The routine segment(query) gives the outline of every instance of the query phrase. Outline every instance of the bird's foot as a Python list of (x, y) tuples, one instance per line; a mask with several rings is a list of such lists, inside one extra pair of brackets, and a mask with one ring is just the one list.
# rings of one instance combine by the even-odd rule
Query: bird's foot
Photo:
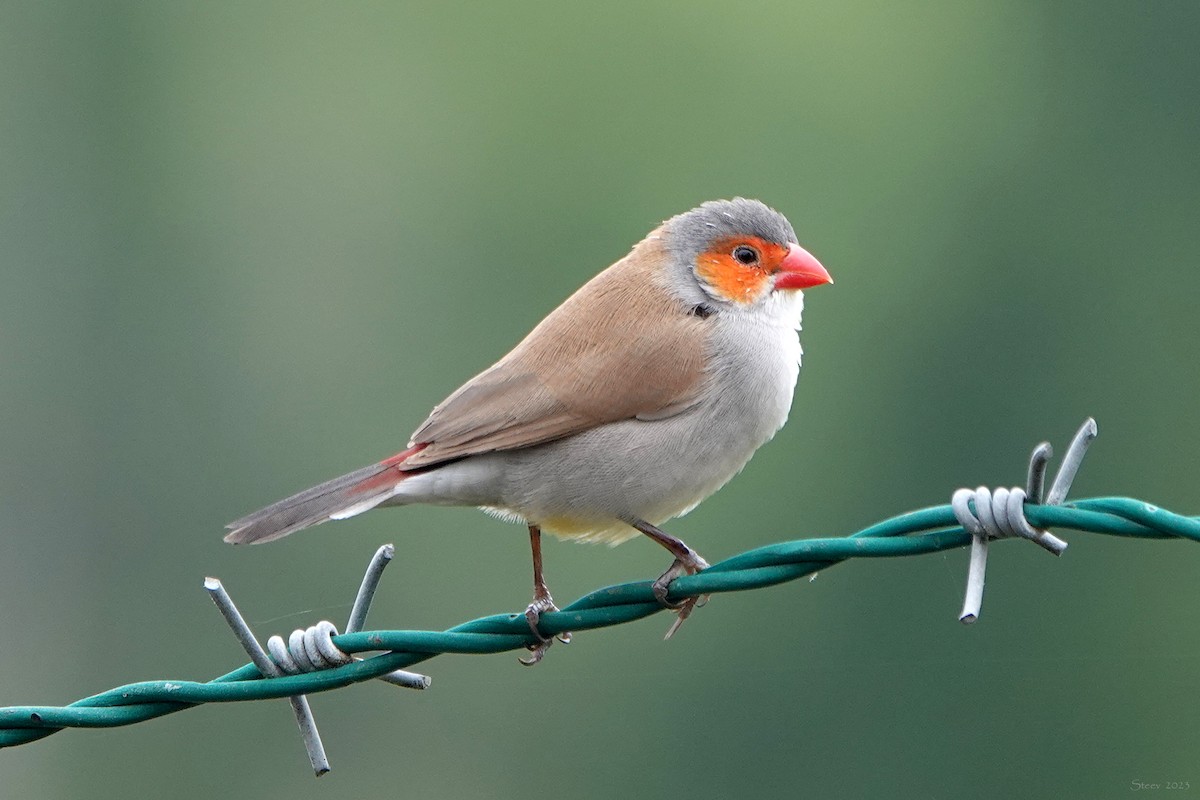
[(708, 563), (693, 551), (689, 550), (681, 556), (677, 556), (672, 564), (652, 585), (652, 590), (659, 603), (665, 607), (676, 611), (677, 615), (663, 638), (670, 639), (695, 609), (707, 603), (710, 595), (703, 595), (687, 598), (679, 602), (671, 602), (668, 598), (670, 583), (679, 576), (696, 574), (709, 567)]
[(571, 640), (571, 632), (560, 633), (555, 637), (544, 637), (538, 629), (541, 613), (559, 610), (547, 590), (536, 591), (532, 601), (523, 614), (533, 634), (537, 639), (539, 643), (527, 646), (531, 654), (528, 658), (518, 658), (521, 664), (531, 667), (541, 661), (549, 647), (553, 644), (556, 638), (564, 644), (569, 644)]

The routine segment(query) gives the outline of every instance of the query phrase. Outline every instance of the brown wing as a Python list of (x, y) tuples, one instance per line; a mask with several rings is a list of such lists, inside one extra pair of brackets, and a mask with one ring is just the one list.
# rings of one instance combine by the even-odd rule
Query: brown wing
[(415, 468), (478, 453), (524, 447), (571, 435), (604, 423), (637, 417), (658, 418), (679, 412), (695, 402), (702, 384), (706, 325), (667, 289), (663, 262), (668, 257), (654, 236), (642, 242), (626, 257), (592, 279), (538, 325), (513, 351), (450, 395), (413, 434), (412, 443), (428, 443), (428, 447), (405, 460), (404, 468)]

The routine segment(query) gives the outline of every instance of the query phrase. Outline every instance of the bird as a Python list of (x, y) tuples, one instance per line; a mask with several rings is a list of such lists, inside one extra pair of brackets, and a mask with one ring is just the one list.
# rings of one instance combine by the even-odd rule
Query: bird
[(701, 599), (668, 602), (669, 582), (709, 567), (696, 551), (658, 526), (690, 511), (737, 474), (787, 420), (800, 367), (803, 290), (834, 282), (825, 267), (799, 243), (788, 218), (759, 201), (737, 197), (705, 202), (658, 225), (619, 260), (590, 279), (545, 318), (506, 355), (448, 395), (415, 430), (402, 452), (285, 498), (228, 524), (225, 541), (236, 544), (269, 542), (329, 520), (343, 520), (376, 508), (413, 504), (477, 507), (528, 528), (535, 590), (524, 615), (534, 638), (526, 664), (537, 663), (553, 640), (538, 630), (541, 613), (557, 610), (542, 571), (541, 533), (616, 545), (644, 533), (672, 554), (672, 564), (652, 585), (655, 598), (678, 615), (667, 634), (669, 638)]

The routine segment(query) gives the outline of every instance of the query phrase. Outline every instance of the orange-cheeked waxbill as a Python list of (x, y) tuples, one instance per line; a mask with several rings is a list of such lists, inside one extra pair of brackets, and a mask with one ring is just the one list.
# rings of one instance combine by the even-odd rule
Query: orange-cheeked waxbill
[[(541, 612), (556, 609), (542, 576), (540, 533), (615, 544), (645, 533), (674, 555), (672, 566), (654, 583), (655, 595), (666, 605), (670, 580), (708, 567), (695, 551), (657, 526), (686, 513), (730, 480), (786, 421), (800, 367), (799, 331), (804, 289), (833, 282), (825, 268), (799, 244), (789, 220), (760, 201), (738, 198), (709, 202), (661, 223), (625, 256), (590, 280), (548, 315), (508, 354), (450, 394), (416, 429), (403, 452), (277, 502), (228, 524), (228, 543), (263, 543), (329, 520), (342, 520), (375, 508), (417, 503), (479, 507), (528, 527), (534, 560), (534, 597), (525, 614), (539, 641), (528, 664), (538, 661), (549, 644), (536, 629)], [(679, 615), (668, 636), (697, 605), (694, 596), (675, 606)]]

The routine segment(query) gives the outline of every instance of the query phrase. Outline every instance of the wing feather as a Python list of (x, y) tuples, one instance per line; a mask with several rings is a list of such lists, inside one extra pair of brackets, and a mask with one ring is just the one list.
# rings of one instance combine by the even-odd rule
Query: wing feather
[(629, 255), (592, 279), (545, 319), (504, 358), (462, 386), (437, 407), (413, 435), (411, 444), (424, 443), (429, 445), (403, 462), (405, 470), (485, 452), (526, 447), (575, 434), (604, 423), (633, 418), (657, 419), (677, 413), (695, 404), (703, 383), (707, 325), (701, 318), (688, 314), (688, 306), (669, 289), (663, 260), (670, 257), (653, 234), (637, 246)]

